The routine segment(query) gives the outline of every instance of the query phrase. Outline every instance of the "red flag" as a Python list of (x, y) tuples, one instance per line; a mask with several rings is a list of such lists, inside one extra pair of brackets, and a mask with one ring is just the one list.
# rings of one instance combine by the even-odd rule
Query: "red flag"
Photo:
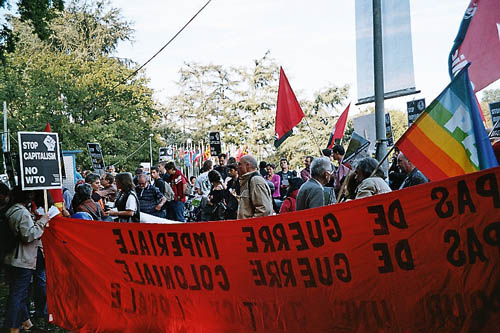
[(472, 0), (469, 5), (465, 13), (452, 49), (449, 56), (449, 72), (452, 77), (458, 73), (467, 63), (471, 63), (469, 70), (470, 78), (473, 84), (474, 92), (479, 91), (498, 79), (500, 75), (500, 8), (498, 0)]
[[(55, 206), (56, 206), (61, 212), (64, 204), (63, 194), (62, 189), (52, 189), (48, 190), (53, 200)], [(47, 123), (45, 128), (45, 132), (51, 132), (51, 128), (50, 123)]]
[(349, 104), (343, 112), (339, 118), (334, 126), (328, 143), (327, 148), (332, 149), (334, 145), (335, 139), (340, 139), (343, 137), (347, 120), (350, 107), (350, 102)]
[(292, 133), (292, 130), (305, 116), (288, 81), (288, 80), (282, 68), (280, 66), (280, 76), (278, 96), (277, 105), (275, 127), (275, 147), (278, 148), (281, 143)]

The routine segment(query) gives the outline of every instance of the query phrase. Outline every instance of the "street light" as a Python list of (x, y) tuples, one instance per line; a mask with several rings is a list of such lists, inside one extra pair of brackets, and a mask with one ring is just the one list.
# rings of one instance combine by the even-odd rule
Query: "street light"
[(153, 165), (153, 161), (152, 146), (152, 140), (153, 134), (151, 134), (149, 135), (150, 151), (150, 170)]

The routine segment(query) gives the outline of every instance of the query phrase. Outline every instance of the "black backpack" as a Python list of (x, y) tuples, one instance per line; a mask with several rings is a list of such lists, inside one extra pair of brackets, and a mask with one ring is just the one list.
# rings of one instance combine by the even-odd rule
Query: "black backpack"
[[(17, 235), (13, 232), (9, 225), (8, 217), (6, 216), (6, 212), (9, 207), (5, 207), (2, 209), (0, 209), (0, 260), (4, 261), (3, 260), (6, 254), (10, 253), (17, 247), (19, 243), (19, 239)], [(17, 208), (20, 209), (22, 208)]]

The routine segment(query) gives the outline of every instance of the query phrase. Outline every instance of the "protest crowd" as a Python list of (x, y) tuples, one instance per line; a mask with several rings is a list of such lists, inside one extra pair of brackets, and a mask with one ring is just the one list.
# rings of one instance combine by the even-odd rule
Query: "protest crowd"
[(186, 177), (173, 161), (161, 162), (146, 173), (141, 166), (134, 171), (134, 176), (129, 172), (116, 173), (113, 165), (100, 175), (87, 170), (78, 173), (73, 196), (67, 188), (62, 189), (64, 203), (59, 212), (49, 194), (50, 212), (45, 212), (43, 206), (43, 191), (23, 191), (19, 185), (10, 190), (6, 184), (0, 183), (0, 214), (2, 221), (2, 259), (10, 284), (4, 327), (13, 328), (21, 326), (28, 331), (33, 325), (30, 318), (28, 295), (32, 289), (35, 308), (34, 319), (47, 320), (45, 273), (44, 257), (41, 236), (54, 210), (66, 217), (88, 220), (140, 223), (154, 217), (169, 223), (180, 222), (199, 222), (242, 219), (288, 213), (362, 198), (425, 183), (429, 181), (397, 147), (389, 164), (387, 180), (377, 160), (371, 157), (360, 157), (352, 163), (343, 163), (344, 149), (341, 145), (335, 145), (330, 149), (322, 149), (323, 156), (305, 156), (303, 168), (291, 169), (287, 159), (283, 158), (276, 164), (256, 160), (252, 155), (243, 155), (238, 159), (220, 153), (215, 163), (210, 158), (204, 161), (198, 176)]
[(43, 191), (23, 191), (19, 185), (11, 189), (5, 184), (0, 184), (0, 212), (2, 220), (2, 259), (10, 284), (4, 327), (13, 328), (22, 326), (26, 331), (33, 326), (30, 318), (28, 294), (34, 289), (35, 320), (47, 320), (45, 273), (43, 247), (41, 237), (53, 211), (66, 217), (88, 220), (140, 223), (154, 217), (170, 223), (231, 220), (282, 214), (373, 195), (423, 183), (428, 181), (401, 153), (395, 154), (390, 167), (390, 180), (386, 182), (380, 169), (372, 175), (379, 163), (371, 157), (360, 158), (355, 165), (343, 164), (344, 147), (336, 145), (331, 149), (324, 149), (321, 157), (305, 156), (303, 169), (293, 171), (284, 157), (276, 164), (256, 160), (252, 155), (243, 155), (238, 159), (222, 154), (216, 158), (216, 165), (210, 158), (204, 161), (198, 176), (187, 178), (173, 161), (161, 162), (147, 173), (141, 168), (134, 169), (134, 176), (129, 172), (116, 173), (114, 166), (110, 166), (100, 175), (87, 170), (77, 173), (77, 179), (73, 191), (62, 188), (63, 206), (58, 211), (49, 193), (49, 212), (44, 212)]

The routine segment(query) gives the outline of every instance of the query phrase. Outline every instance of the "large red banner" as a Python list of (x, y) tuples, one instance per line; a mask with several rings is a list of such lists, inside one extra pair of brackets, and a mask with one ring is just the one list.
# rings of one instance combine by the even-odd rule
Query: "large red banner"
[(300, 212), (247, 220), (168, 225), (97, 222), (57, 218), (52, 220), (42, 237), (46, 253), (48, 306), (54, 323), (72, 331), (183, 332), (265, 331), (270, 332), (401, 331), (497, 331), (500, 318), (500, 167), (377, 196)]

